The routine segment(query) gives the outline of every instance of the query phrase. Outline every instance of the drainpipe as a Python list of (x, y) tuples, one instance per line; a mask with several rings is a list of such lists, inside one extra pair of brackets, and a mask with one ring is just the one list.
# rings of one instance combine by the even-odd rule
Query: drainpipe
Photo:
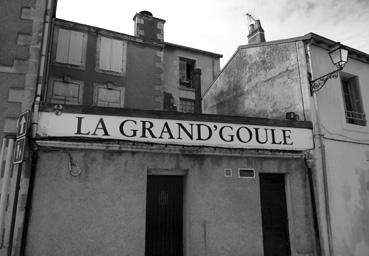
[(4, 227), (5, 209), (6, 201), (8, 192), (8, 188), (10, 179), (10, 176), (12, 164), (11, 160), (12, 160), (14, 142), (14, 138), (7, 139), (5, 138), (4, 137), (1, 152), (0, 160), (1, 166), (3, 161), (3, 156), (5, 153), (5, 148), (6, 140), (8, 140), (8, 144), (6, 158), (4, 171), (4, 175), (3, 179), (1, 192), (0, 207), (0, 229), (1, 233)]
[[(318, 140), (316, 142), (316, 148), (320, 148), (320, 151), (316, 152), (321, 155), (319, 156), (321, 161), (323, 184), (324, 201), (325, 209), (325, 216), (327, 225), (328, 245), (328, 255), (333, 255), (333, 242), (332, 235), (331, 218), (329, 202), (330, 202), (329, 197), (328, 181), (327, 176), (327, 172), (326, 153), (325, 148), (321, 126), (318, 106), (316, 93), (313, 93), (312, 97), (314, 102), (314, 110), (316, 121), (314, 127), (315, 132), (314, 137), (318, 137)], [(309, 41), (307, 44), (308, 63), (312, 79), (313, 81), (313, 73), (311, 59), (311, 53), (310, 48), (311, 44)]]
[(201, 88), (201, 69), (194, 69), (192, 75), (192, 80), (193, 86), (195, 90), (195, 97), (194, 112), (200, 114), (202, 113), (202, 107)]
[(31, 124), (31, 138), (35, 138), (38, 126), (39, 111), (39, 107), (41, 102), (41, 98), (42, 88), (44, 81), (45, 68), (46, 56), (46, 52), (48, 48), (49, 34), (51, 15), (53, 11), (52, 8), (52, 4), (53, 0), (47, 0), (45, 13), (43, 33), (43, 39), (41, 49), (40, 64), (39, 68), (38, 79), (36, 87), (36, 93), (33, 108), (33, 112)]
[(305, 157), (305, 163), (307, 170), (308, 181), (312, 208), (313, 217), (314, 231), (316, 246), (317, 255), (321, 256), (322, 255), (320, 238), (320, 231), (317, 213), (317, 204), (315, 194), (313, 177), (312, 168), (313, 159), (311, 158), (309, 154), (308, 153)]

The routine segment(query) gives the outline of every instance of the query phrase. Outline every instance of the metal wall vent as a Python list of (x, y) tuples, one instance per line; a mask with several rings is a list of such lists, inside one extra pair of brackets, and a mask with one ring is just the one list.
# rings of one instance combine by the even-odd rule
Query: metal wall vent
[(255, 171), (254, 169), (246, 168), (239, 168), (238, 171), (239, 178), (255, 178)]
[(224, 169), (224, 177), (232, 177), (232, 169)]

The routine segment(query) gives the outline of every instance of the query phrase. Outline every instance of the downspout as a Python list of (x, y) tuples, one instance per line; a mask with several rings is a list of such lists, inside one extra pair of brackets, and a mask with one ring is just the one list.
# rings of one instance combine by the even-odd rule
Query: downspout
[(35, 138), (37, 133), (39, 113), (39, 108), (41, 101), (42, 87), (43, 87), (45, 71), (46, 53), (48, 48), (49, 34), (50, 23), (52, 11), (52, 4), (53, 0), (47, 0), (45, 13), (43, 33), (43, 39), (41, 49), (40, 63), (37, 83), (36, 88), (36, 93), (34, 102), (33, 107), (33, 112), (31, 124), (31, 138)]
[(318, 255), (320, 256), (322, 255), (320, 238), (320, 232), (317, 213), (317, 204), (315, 194), (313, 177), (312, 168), (311, 169), (313, 159), (311, 159), (308, 153), (306, 157), (305, 155), (305, 163), (307, 170), (308, 181), (312, 208), (313, 217), (314, 231), (315, 238), (316, 244), (316, 250)]
[(4, 171), (3, 181), (1, 190), (0, 207), (0, 229), (2, 233), (2, 231), (4, 227), (5, 213), (6, 200), (7, 198), (8, 190), (10, 179), (10, 175), (12, 168), (12, 161), (14, 141), (14, 138), (6, 139), (4, 137), (3, 141), (3, 145), (1, 151), (0, 162), (2, 166), (3, 158), (5, 154), (5, 144), (7, 139), (8, 141), (8, 145), (6, 151), (7, 151), (5, 164)]
[[(325, 148), (321, 126), (317, 98), (316, 93), (312, 93), (314, 104), (314, 109), (316, 120), (316, 124), (314, 127), (315, 130), (314, 137), (318, 136), (318, 145), (315, 145), (320, 149), (322, 170), (323, 182), (324, 199), (325, 211), (325, 215), (327, 224), (328, 246), (329, 252), (328, 250), (329, 255), (334, 255), (333, 252), (332, 230), (331, 225), (331, 218), (329, 202), (330, 202), (329, 197), (328, 183), (327, 176), (327, 172), (326, 153)], [(311, 43), (308, 41), (307, 46), (308, 62), (312, 80), (313, 78), (313, 73), (311, 59), (311, 53), (310, 49)]]

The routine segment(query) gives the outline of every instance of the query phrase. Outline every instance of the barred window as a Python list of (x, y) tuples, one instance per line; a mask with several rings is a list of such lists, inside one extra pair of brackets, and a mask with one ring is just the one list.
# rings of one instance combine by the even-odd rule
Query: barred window
[(342, 75), (341, 78), (342, 88), (345, 106), (345, 112), (346, 122), (352, 124), (366, 126), (366, 117), (363, 108), (359, 85), (358, 78), (357, 76), (346, 76)]

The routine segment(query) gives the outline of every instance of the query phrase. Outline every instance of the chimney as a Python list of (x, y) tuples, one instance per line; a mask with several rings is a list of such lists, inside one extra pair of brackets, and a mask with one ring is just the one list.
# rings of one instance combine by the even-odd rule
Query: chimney
[(140, 12), (135, 14), (134, 18), (133, 19), (135, 23), (134, 24), (134, 36), (142, 39), (146, 41), (161, 43), (164, 41), (164, 26), (165, 20), (153, 17), (152, 13), (148, 11), (142, 11)]
[(249, 44), (266, 42), (265, 41), (265, 38), (264, 31), (261, 25), (260, 20), (255, 20), (255, 24), (250, 24), (249, 28), (248, 41)]

